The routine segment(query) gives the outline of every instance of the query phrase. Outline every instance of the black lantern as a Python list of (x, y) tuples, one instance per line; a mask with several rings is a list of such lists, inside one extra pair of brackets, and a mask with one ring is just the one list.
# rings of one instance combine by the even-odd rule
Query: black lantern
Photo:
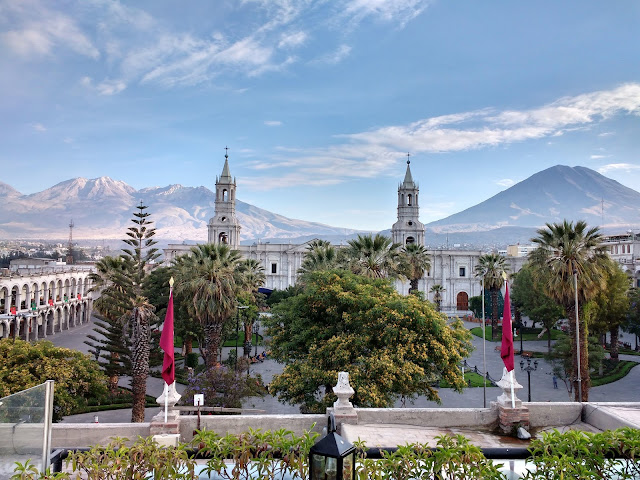
[(335, 418), (331, 413), (328, 420), (328, 433), (314, 445), (310, 448), (309, 462), (310, 480), (355, 480), (355, 455), (356, 451), (355, 447), (336, 433)]

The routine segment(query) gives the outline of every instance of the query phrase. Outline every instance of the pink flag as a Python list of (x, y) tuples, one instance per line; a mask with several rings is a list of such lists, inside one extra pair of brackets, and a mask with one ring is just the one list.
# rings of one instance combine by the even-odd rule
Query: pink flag
[(160, 346), (164, 352), (163, 366), (162, 371), (162, 376), (167, 385), (171, 385), (175, 380), (174, 342), (174, 326), (173, 303), (173, 294), (171, 289), (166, 315), (160, 340)]
[(506, 290), (504, 304), (502, 327), (501, 357), (508, 372), (514, 370), (514, 358), (513, 335), (511, 317), (511, 310), (508, 283), (505, 281)]

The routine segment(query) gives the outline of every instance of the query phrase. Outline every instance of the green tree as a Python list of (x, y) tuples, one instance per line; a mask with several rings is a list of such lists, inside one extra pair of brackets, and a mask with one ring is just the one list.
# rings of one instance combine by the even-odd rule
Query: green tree
[(433, 297), (434, 302), (436, 306), (436, 309), (439, 313), (441, 310), (442, 295), (446, 290), (441, 284), (436, 284), (431, 287), (429, 291), (434, 294)]
[(629, 308), (629, 299), (628, 295), (629, 285), (629, 278), (625, 272), (612, 260), (608, 260), (608, 266), (605, 270), (604, 274), (605, 278), (605, 288), (598, 291), (594, 299), (595, 306), (592, 324), (594, 329), (594, 333), (601, 333), (606, 337), (606, 332), (610, 332), (610, 357), (616, 363), (619, 359), (618, 355), (619, 345), (619, 329), (625, 324)]
[(410, 294), (418, 290), (418, 282), (424, 275), (424, 273), (430, 269), (431, 265), (430, 257), (425, 247), (415, 243), (411, 243), (406, 245), (402, 248), (400, 261), (401, 263), (401, 268), (410, 282), (409, 294)]
[(131, 220), (134, 225), (128, 228), (126, 233), (127, 237), (123, 240), (127, 245), (119, 260), (109, 259), (105, 260), (104, 265), (93, 277), (97, 288), (101, 288), (101, 299), (94, 304), (97, 311), (105, 317), (118, 318), (123, 324), (130, 339), (129, 357), (133, 403), (132, 414), (132, 422), (143, 422), (146, 397), (146, 383), (149, 371), (150, 333), (150, 324), (154, 317), (154, 308), (143, 294), (143, 283), (147, 274), (147, 269), (158, 256), (157, 249), (153, 247), (155, 231), (149, 218), (150, 214), (144, 210), (148, 208), (141, 202)]
[(623, 326), (624, 331), (633, 334), (635, 338), (635, 343), (636, 351), (638, 348), (638, 336), (640, 336), (640, 289), (636, 288), (631, 288), (628, 293), (629, 305), (629, 309), (627, 313), (625, 322)]
[(348, 241), (348, 246), (345, 250), (346, 261), (349, 268), (353, 273), (370, 278), (405, 278), (401, 271), (400, 252), (400, 244), (393, 243), (391, 239), (380, 234), (374, 236), (370, 235), (358, 235), (357, 239)]
[(344, 263), (343, 255), (332, 245), (328, 242), (320, 240), (313, 240), (308, 246), (302, 261), (301, 266), (298, 271), (301, 283), (304, 283), (306, 275), (318, 270), (328, 270), (341, 267)]
[(486, 254), (479, 257), (478, 262), (475, 268), (475, 273), (476, 277), (482, 277), (484, 284), (484, 288), (490, 292), (491, 300), (492, 321), (491, 338), (493, 339), (499, 317), (498, 294), (504, 283), (505, 274), (509, 272), (509, 267), (504, 256), (494, 253)]
[(71, 414), (75, 410), (87, 406), (89, 398), (107, 395), (107, 380), (97, 363), (88, 356), (75, 350), (56, 347), (49, 341), (41, 341), (34, 344), (17, 339), (15, 340), (1, 339), (0, 347), (0, 397), (7, 396), (38, 385), (48, 380), (54, 380), (54, 420), (60, 420), (63, 416)]
[(475, 318), (482, 318), (482, 296), (478, 295), (479, 296), (474, 296), (469, 298), (469, 309), (472, 311)]
[(439, 401), (437, 391), (431, 386), (442, 378), (459, 391), (465, 386), (459, 367), (460, 361), (471, 353), (470, 335), (459, 320), (449, 324), (431, 306), (412, 295), (406, 297), (398, 294), (388, 281), (368, 278), (340, 270), (316, 272), (310, 275), (304, 292), (281, 302), (274, 310), (274, 316), (265, 320), (272, 339), (271, 356), (286, 364), (283, 373), (274, 378), (270, 388), (281, 400), (302, 405), (303, 411), (322, 411), (336, 399), (331, 390), (340, 371), (348, 371), (356, 394), (354, 402), (361, 407), (388, 407), (399, 397), (411, 398), (419, 395), (425, 395), (432, 400)]
[[(578, 312), (580, 319), (580, 359), (573, 353), (573, 371), (575, 401), (588, 401), (590, 382), (587, 339), (588, 333), (587, 324), (584, 319), (584, 315), (580, 315), (582, 307), (597, 294), (598, 290), (605, 287), (605, 272), (607, 264), (607, 256), (601, 244), (602, 238), (597, 227), (589, 229), (585, 221), (571, 222), (566, 220), (562, 223), (546, 224), (546, 228), (537, 230), (537, 236), (531, 240), (539, 246), (530, 255), (531, 263), (534, 269), (534, 274), (542, 281), (545, 292), (563, 307), (569, 321), (572, 353), (577, 351), (576, 338), (576, 312), (574, 280), (574, 271), (577, 275)], [(580, 382), (582, 386), (582, 400), (578, 394), (578, 363), (580, 367)]]
[(206, 365), (210, 368), (216, 365), (217, 354), (221, 345), (223, 328), (236, 310), (236, 297), (241, 285), (239, 274), (241, 259), (239, 252), (230, 249), (228, 245), (222, 244), (206, 244), (192, 247), (189, 253), (178, 257), (174, 262), (174, 266), (176, 278), (176, 294), (183, 295), (190, 299), (189, 312), (197, 318), (204, 330), (204, 349), (201, 343), (201, 349)]
[[(573, 358), (575, 354), (573, 349), (571, 340), (565, 336), (556, 341), (550, 353), (546, 354), (545, 358), (550, 364), (552, 368), (552, 373), (560, 379), (565, 384), (570, 398), (575, 384), (573, 370)], [(589, 347), (589, 365), (594, 369), (598, 369), (604, 358), (604, 350), (596, 337), (588, 337)]]
[(95, 300), (94, 305), (96, 312), (93, 330), (96, 334), (89, 334), (85, 343), (90, 347), (89, 351), (97, 360), (107, 376), (109, 389), (112, 393), (117, 389), (120, 376), (129, 374), (131, 368), (130, 359), (130, 339), (123, 318), (126, 314), (126, 308), (119, 302), (113, 302), (114, 295), (124, 296), (123, 287), (119, 286), (126, 275), (127, 265), (122, 257), (104, 257), (95, 264), (96, 272), (90, 275), (93, 286), (91, 290), (99, 292), (108, 287), (107, 291)]
[(546, 294), (543, 288), (544, 281), (536, 281), (534, 277), (532, 268), (529, 264), (525, 264), (519, 272), (514, 277), (510, 292), (510, 297), (515, 307), (530, 318), (535, 323), (541, 323), (547, 331), (547, 342), (548, 352), (551, 352), (551, 330), (560, 318), (563, 318), (564, 311), (553, 299)]

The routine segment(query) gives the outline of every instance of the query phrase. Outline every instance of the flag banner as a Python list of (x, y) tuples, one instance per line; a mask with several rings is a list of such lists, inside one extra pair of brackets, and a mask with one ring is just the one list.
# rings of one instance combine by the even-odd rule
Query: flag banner
[(511, 318), (511, 310), (508, 283), (505, 282), (506, 289), (504, 301), (504, 305), (502, 325), (502, 334), (501, 357), (506, 368), (509, 372), (514, 370), (514, 357), (513, 334)]
[(162, 332), (160, 340), (160, 346), (164, 352), (163, 366), (162, 371), (162, 377), (167, 384), (170, 385), (174, 383), (175, 379), (174, 341), (174, 326), (173, 303), (173, 292), (171, 290)]

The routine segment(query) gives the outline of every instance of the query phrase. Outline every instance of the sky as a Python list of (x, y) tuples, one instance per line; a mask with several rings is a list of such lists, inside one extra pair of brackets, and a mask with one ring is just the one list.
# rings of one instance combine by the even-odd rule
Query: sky
[(428, 223), (473, 206), (541, 170), (558, 164), (589, 167), (636, 190), (640, 189), (640, 1), (545, 0), (530, 2), (427, 0), (192, 0), (185, 2), (158, 0), (119, 1), (97, 0), (0, 0), (0, 180), (27, 195), (72, 178), (109, 176), (137, 188), (175, 184), (213, 188), (222, 169), (227, 146), (231, 173), (238, 179), (238, 199), (282, 215), (342, 227), (370, 230), (387, 229), (396, 220), (397, 186), (404, 177), (408, 152), (414, 179), (419, 183), (421, 221)]

